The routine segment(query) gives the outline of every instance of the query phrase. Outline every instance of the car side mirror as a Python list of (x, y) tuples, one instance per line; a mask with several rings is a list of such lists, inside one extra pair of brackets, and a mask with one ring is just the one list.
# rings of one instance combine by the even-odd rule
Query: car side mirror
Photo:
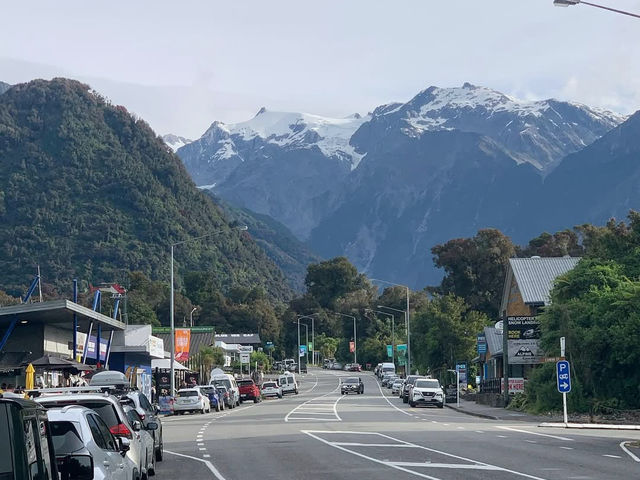
[(130, 450), (130, 442), (129, 438), (125, 437), (118, 437), (119, 445), (119, 450), (123, 457), (127, 454), (125, 453)]
[(157, 430), (158, 428), (158, 423), (154, 422), (148, 422), (146, 425), (146, 430)]
[(135, 431), (140, 431), (142, 428), (142, 426), (140, 422), (139, 421), (135, 421), (133, 422), (132, 423), (132, 429)]
[(62, 476), (64, 478), (71, 478), (75, 480), (93, 480), (94, 476), (94, 466), (92, 457), (89, 455), (69, 455), (64, 458), (61, 470)]

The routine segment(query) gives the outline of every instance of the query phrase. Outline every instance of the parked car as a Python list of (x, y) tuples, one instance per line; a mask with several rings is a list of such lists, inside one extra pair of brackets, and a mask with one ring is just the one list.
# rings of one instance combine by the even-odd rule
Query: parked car
[(299, 394), (298, 387), (296, 378), (294, 374), (289, 372), (286, 372), (278, 377), (278, 384), (281, 386), (283, 394), (292, 393)]
[(55, 453), (57, 466), (62, 478), (92, 478), (96, 480), (108, 479), (119, 480), (131, 480), (138, 476), (136, 465), (125, 455), (130, 447), (129, 439), (123, 437), (117, 438), (110, 432), (106, 424), (99, 415), (90, 409), (79, 405), (70, 405), (60, 409), (54, 408), (48, 410), (49, 428)]
[[(34, 478), (41, 480), (58, 480), (58, 471), (46, 411), (42, 406), (31, 400), (12, 398), (4, 398), (0, 393), (0, 443), (2, 450), (0, 457), (0, 479), (5, 480), (20, 480)], [(61, 465), (63, 472), (67, 472), (72, 462)]]
[(211, 408), (208, 396), (203, 393), (198, 387), (180, 389), (177, 393), (177, 395), (173, 405), (174, 410), (174, 414), (183, 414), (186, 412), (193, 412), (191, 413), (199, 412), (203, 414), (210, 412)]
[(444, 404), (444, 393), (437, 379), (417, 379), (410, 390), (409, 399), (409, 404), (411, 407), (415, 407), (419, 405), (435, 405), (440, 408), (443, 408)]
[(210, 380), (210, 384), (218, 383), (222, 384), (226, 387), (233, 402), (234, 406), (239, 406), (242, 401), (240, 397), (239, 389), (235, 379), (232, 375), (226, 373), (222, 370), (218, 368), (211, 370)]
[(407, 403), (409, 396), (409, 392), (413, 385), (415, 381), (420, 378), (425, 378), (427, 377), (416, 375), (409, 375), (404, 381), (402, 388), (399, 393), (399, 397), (403, 399), (403, 403)]
[(361, 370), (361, 365), (357, 363), (353, 363), (355, 364), (350, 364), (349, 369), (347, 370), (351, 371), (355, 371), (360, 372)]
[(381, 382), (381, 386), (386, 386), (389, 380), (396, 377), (396, 375), (392, 373), (387, 373), (382, 376)]
[(403, 385), (403, 380), (400, 378), (395, 378), (391, 384), (391, 390), (393, 395), (398, 394)]
[(336, 360), (333, 358), (325, 358), (323, 361), (323, 369), (329, 369), (331, 364)]
[(387, 387), (385, 388), (391, 389), (394, 382), (397, 380), (401, 379), (398, 375), (394, 375), (389, 377), (385, 385)]
[(127, 417), (132, 425), (139, 423), (142, 427), (139, 432), (146, 454), (145, 462), (147, 474), (149, 476), (155, 475), (156, 467), (154, 440), (151, 432), (157, 429), (158, 424), (154, 422), (149, 422), (148, 426), (145, 426), (139, 414), (133, 405), (125, 405), (124, 408)]
[(342, 370), (343, 366), (340, 362), (333, 362), (331, 365), (331, 370)]
[(343, 369), (343, 370), (348, 371), (349, 371), (351, 367), (351, 363), (346, 363), (348, 364), (344, 364)]
[(163, 457), (163, 433), (162, 424), (160, 418), (157, 414), (158, 410), (157, 406), (153, 406), (144, 393), (138, 390), (132, 390), (130, 387), (130, 381), (122, 372), (110, 370), (95, 373), (91, 378), (89, 383), (90, 387), (111, 386), (115, 388), (111, 393), (122, 398), (131, 399), (140, 417), (141, 422), (146, 429), (148, 422), (153, 422), (158, 424), (158, 428), (153, 430), (148, 430), (153, 438), (156, 461), (162, 461)]
[(235, 407), (235, 403), (228, 389), (222, 384), (214, 384), (214, 386), (218, 392), (221, 402), (221, 410), (227, 408), (231, 409)]
[(364, 394), (364, 386), (362, 380), (358, 377), (348, 377), (343, 379), (341, 383), (341, 394), (343, 395), (351, 393)]
[(283, 393), (282, 389), (279, 384), (275, 381), (267, 381), (263, 383), (261, 392), (263, 397), (269, 397), (276, 396), (279, 398), (283, 398)]
[(91, 409), (100, 416), (114, 436), (130, 439), (130, 449), (125, 453), (136, 467), (136, 479), (148, 477), (145, 462), (145, 451), (139, 431), (143, 428), (141, 424), (132, 424), (127, 417), (119, 398), (107, 393), (84, 393), (90, 391), (91, 387), (84, 391), (77, 388), (59, 388), (39, 390), (39, 396), (34, 399), (46, 408), (59, 408), (71, 405), (81, 405)]
[(198, 387), (202, 393), (208, 396), (210, 402), (211, 408), (216, 410), (218, 412), (224, 409), (224, 403), (221, 399), (219, 394), (215, 386), (216, 385), (200, 385), (196, 387)]
[(252, 400), (257, 404), (261, 399), (261, 393), (259, 388), (252, 379), (241, 379), (237, 381), (239, 389), (241, 401), (248, 400)]
[(137, 390), (126, 393), (126, 397), (132, 400), (145, 428), (148, 427), (149, 421), (158, 424), (157, 429), (148, 430), (152, 436), (154, 441), (154, 449), (156, 461), (162, 461), (164, 448), (163, 445), (163, 431), (161, 419), (158, 415), (158, 408), (150, 403), (145, 394)]

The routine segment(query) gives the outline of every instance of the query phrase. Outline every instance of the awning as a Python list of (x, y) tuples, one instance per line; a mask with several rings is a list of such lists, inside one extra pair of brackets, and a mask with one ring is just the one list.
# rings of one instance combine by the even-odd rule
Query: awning
[[(151, 365), (152, 369), (164, 369), (168, 370), (171, 368), (170, 363), (170, 359), (164, 358), (166, 359), (151, 359)], [(189, 370), (185, 366), (174, 360), (174, 370)]]

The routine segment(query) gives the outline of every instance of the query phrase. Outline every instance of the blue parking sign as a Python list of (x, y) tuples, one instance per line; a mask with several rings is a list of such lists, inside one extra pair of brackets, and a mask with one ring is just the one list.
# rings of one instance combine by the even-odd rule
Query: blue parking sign
[(571, 391), (570, 366), (569, 361), (563, 360), (557, 362), (557, 388), (560, 393), (568, 393)]

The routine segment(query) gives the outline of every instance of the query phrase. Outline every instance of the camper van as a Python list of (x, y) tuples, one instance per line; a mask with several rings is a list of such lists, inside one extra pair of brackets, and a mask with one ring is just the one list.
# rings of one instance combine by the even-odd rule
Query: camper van
[(285, 373), (279, 376), (278, 380), (279, 384), (282, 389), (283, 394), (289, 393), (293, 393), (297, 394), (299, 393), (298, 389), (298, 385), (296, 379), (295, 374), (289, 372), (285, 372)]
[(234, 408), (235, 406), (239, 406), (242, 401), (240, 397), (239, 388), (233, 375), (227, 374), (222, 369), (216, 368), (211, 371), (209, 384), (212, 385), (220, 384), (226, 387), (231, 397), (231, 408)]

